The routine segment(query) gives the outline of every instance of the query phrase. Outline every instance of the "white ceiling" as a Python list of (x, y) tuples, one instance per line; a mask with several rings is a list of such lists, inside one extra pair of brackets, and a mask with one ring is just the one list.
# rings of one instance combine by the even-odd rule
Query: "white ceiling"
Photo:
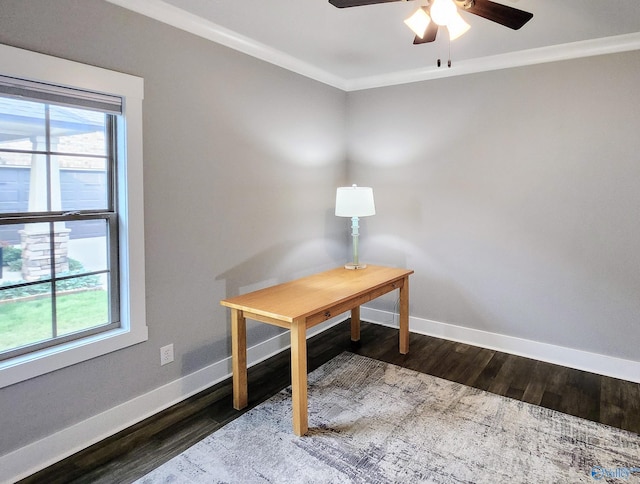
[[(322, 0), (107, 0), (119, 5), (342, 89), (352, 90), (540, 62), (629, 50), (640, 49), (640, 0), (499, 0), (504, 4), (533, 13), (534, 17), (519, 30), (515, 31), (467, 12), (460, 13), (472, 27), (464, 36), (450, 43), (445, 29), (441, 29), (435, 43), (412, 45), (413, 35), (403, 22), (420, 5), (426, 4), (426, 0), (405, 1), (340, 9)], [(453, 68), (447, 68), (450, 50)], [(438, 58), (442, 59), (443, 68), (435, 66)]]

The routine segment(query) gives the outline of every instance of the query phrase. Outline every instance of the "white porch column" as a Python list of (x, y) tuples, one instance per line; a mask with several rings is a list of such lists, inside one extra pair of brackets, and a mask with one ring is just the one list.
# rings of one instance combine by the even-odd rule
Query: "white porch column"
[[(29, 207), (29, 212), (40, 212), (49, 211), (47, 204), (47, 160), (45, 155), (34, 154), (32, 158), (30, 176)], [(50, 161), (51, 165), (51, 205), (50, 210), (55, 211), (61, 210), (61, 195), (59, 163), (56, 157), (51, 157)], [(35, 151), (46, 151), (46, 138), (39, 136), (32, 139), (32, 146)], [(57, 139), (51, 139), (51, 146), (50, 148), (53, 152), (57, 147)]]
[[(32, 158), (30, 176), (29, 201), (28, 208), (30, 212), (61, 211), (61, 194), (59, 162), (56, 157), (50, 157), (50, 185), (48, 181), (48, 167), (46, 155), (34, 154)], [(24, 230), (20, 231), (22, 252), (22, 278), (27, 281), (34, 281), (51, 275), (51, 260), (52, 256), (51, 235), (48, 223), (34, 223), (26, 226)], [(68, 243), (70, 230), (66, 228), (64, 222), (56, 222), (54, 226), (53, 243), (56, 273), (68, 271)], [(46, 140), (43, 136), (32, 139), (34, 151), (46, 151)], [(50, 148), (52, 152), (57, 146), (57, 139), (52, 139)], [(47, 194), (49, 187), (51, 204), (49, 208)]]

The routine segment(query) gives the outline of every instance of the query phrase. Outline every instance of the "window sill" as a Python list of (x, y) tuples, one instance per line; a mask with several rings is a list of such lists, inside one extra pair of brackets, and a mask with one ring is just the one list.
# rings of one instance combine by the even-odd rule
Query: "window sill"
[(36, 352), (23, 355), (0, 363), (0, 389), (22, 381), (84, 361), (146, 341), (148, 337), (147, 326), (141, 326), (135, 331), (120, 328)]

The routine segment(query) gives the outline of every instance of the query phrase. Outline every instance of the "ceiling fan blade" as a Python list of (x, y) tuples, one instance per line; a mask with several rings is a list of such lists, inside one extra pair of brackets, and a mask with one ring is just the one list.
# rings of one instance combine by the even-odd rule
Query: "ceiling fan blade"
[(527, 12), (508, 6), (496, 3), (489, 0), (475, 0), (470, 7), (463, 9), (469, 12), (500, 24), (515, 30), (519, 29), (533, 17), (532, 13)]
[(368, 5), (394, 2), (403, 0), (329, 0), (329, 3), (339, 8), (352, 7)]
[(415, 45), (432, 42), (435, 41), (437, 35), (438, 29), (438, 25), (433, 22), (430, 22), (425, 33), (423, 38), (418, 37), (420, 36), (415, 36), (413, 43)]

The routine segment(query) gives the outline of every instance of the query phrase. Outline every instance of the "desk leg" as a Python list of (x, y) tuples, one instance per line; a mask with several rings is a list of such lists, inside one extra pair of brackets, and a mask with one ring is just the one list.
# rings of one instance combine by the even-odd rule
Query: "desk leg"
[(233, 384), (233, 407), (238, 410), (247, 406), (248, 401), (247, 378), (247, 361), (246, 338), (246, 320), (241, 310), (231, 309), (232, 335), (232, 362)]
[(293, 423), (293, 430), (296, 435), (301, 436), (307, 432), (308, 428), (308, 410), (307, 387), (307, 359), (306, 336), (306, 320), (295, 320), (291, 325), (291, 361), (292, 383), (292, 401)]
[(409, 350), (409, 279), (407, 275), (404, 279), (403, 284), (399, 291), (400, 293), (400, 302), (399, 331), (399, 352), (402, 354), (407, 354)]
[(351, 342), (352, 346), (358, 347), (360, 343), (360, 305), (351, 310)]

